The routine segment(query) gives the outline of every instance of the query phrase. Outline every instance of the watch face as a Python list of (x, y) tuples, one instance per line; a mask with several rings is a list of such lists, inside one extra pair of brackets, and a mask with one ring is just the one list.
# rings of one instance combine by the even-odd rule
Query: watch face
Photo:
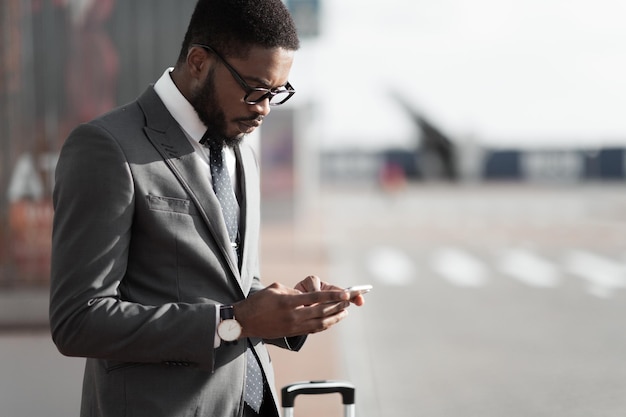
[(241, 334), (242, 329), (240, 324), (236, 320), (232, 319), (228, 319), (220, 322), (217, 331), (219, 337), (223, 340), (229, 342), (233, 341), (238, 339)]

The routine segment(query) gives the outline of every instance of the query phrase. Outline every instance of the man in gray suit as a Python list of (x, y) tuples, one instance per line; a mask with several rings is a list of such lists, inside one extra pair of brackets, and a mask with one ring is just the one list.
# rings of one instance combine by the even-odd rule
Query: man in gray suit
[(73, 130), (63, 147), (56, 171), (50, 314), (52, 335), (57, 346), (64, 355), (87, 357), (80, 416), (278, 416), (273, 373), (265, 342), (298, 351), (308, 334), (324, 330), (344, 319), (349, 302), (362, 306), (364, 299), (309, 275), (292, 289), (277, 283), (264, 287), (259, 278), (260, 193), (257, 162), (252, 151), (242, 138), (260, 125), (272, 106), (282, 104), (295, 93), (288, 79), (295, 50), (300, 46), (292, 19), (280, 0), (199, 0), (192, 17), (175, 68), (169, 69), (135, 101)]

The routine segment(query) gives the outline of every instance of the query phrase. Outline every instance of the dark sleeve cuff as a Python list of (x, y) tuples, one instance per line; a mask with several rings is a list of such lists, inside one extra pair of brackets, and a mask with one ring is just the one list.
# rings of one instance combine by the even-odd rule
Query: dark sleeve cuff
[(265, 340), (266, 343), (286, 349), (293, 351), (299, 351), (305, 343), (307, 336), (298, 336), (283, 338), (271, 339)]

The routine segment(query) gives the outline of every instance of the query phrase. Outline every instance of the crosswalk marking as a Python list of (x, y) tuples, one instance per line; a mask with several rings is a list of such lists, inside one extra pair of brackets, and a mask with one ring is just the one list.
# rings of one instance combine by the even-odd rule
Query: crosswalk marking
[(484, 285), (487, 280), (487, 270), (483, 263), (475, 257), (464, 251), (449, 247), (444, 247), (435, 252), (432, 261), (432, 269), (453, 284), (463, 287), (478, 287)]
[(587, 281), (589, 292), (593, 295), (605, 298), (611, 296), (615, 290), (626, 287), (626, 268), (623, 264), (587, 251), (579, 250), (570, 250), (564, 258), (564, 263), (567, 271)]
[(416, 276), (417, 271), (415, 266), (411, 259), (402, 251), (392, 247), (382, 246), (375, 248), (369, 252), (368, 257), (366, 262), (366, 266), (375, 279), (383, 284), (399, 286), (407, 285), (413, 281)]
[(418, 268), (418, 261), (401, 249), (391, 246), (378, 246), (368, 252), (364, 263), (369, 274), (379, 283), (391, 286), (409, 286), (416, 280), (418, 272), (426, 273), (427, 268), (452, 285), (469, 288), (487, 286), (490, 276), (499, 277), (508, 276), (528, 286), (535, 288), (555, 288), (562, 284), (566, 273), (581, 279), (586, 285), (585, 290), (591, 295), (602, 298), (611, 297), (617, 290), (626, 289), (626, 264), (622, 261), (599, 255), (589, 251), (571, 249), (564, 252), (564, 256), (554, 255), (550, 260), (528, 249), (516, 248), (505, 248), (492, 258), (479, 257), (462, 248), (447, 246), (434, 249), (425, 261), (424, 269)]
[(523, 283), (533, 287), (546, 288), (558, 286), (560, 280), (558, 268), (552, 263), (540, 257), (531, 251), (523, 249), (508, 249), (503, 251), (500, 258), (496, 262), (496, 266), (498, 270), (518, 280)]

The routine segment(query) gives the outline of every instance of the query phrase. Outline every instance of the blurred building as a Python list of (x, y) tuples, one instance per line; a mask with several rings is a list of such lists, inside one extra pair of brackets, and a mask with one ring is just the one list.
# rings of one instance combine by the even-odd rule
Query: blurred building
[[(2, 0), (0, 7), (0, 288), (47, 286), (49, 270), (53, 175), (60, 146), (74, 126), (135, 98), (169, 66), (174, 65), (195, 0)], [(264, 214), (290, 218), (306, 204), (319, 183), (385, 183), (393, 186), (410, 181), (555, 181), (624, 180), (626, 173), (626, 150), (621, 147), (516, 149), (487, 148), (472, 138), (460, 138), (446, 133), (447, 127), (405, 104), (396, 110), (412, 121), (416, 136), (407, 138), (408, 147), (356, 148), (325, 149), (317, 144), (326, 136), (321, 127), (328, 125), (320, 116), (337, 93), (344, 99), (337, 108), (358, 107), (362, 96), (343, 91), (351, 81), (357, 90), (373, 90), (368, 83), (366, 89), (351, 70), (341, 85), (329, 85), (319, 73), (337, 77), (336, 62), (318, 62), (329, 41), (329, 10), (339, 4), (313, 0), (284, 0), (293, 14), (303, 41), (302, 55), (308, 71), (303, 72), (312, 89), (301, 88), (298, 101), (276, 111), (264, 125), (259, 152), (263, 166), (263, 191), (270, 208)], [(362, 124), (366, 129), (373, 120), (366, 117)], [(335, 24), (343, 25), (343, 19), (334, 19)]]
[(46, 286), (49, 270), (53, 175), (59, 148), (73, 127), (136, 97), (168, 67), (174, 64), (195, 1), (142, 0), (129, 2), (110, 0), (3, 0), (0, 4), (0, 247), (0, 287)]

